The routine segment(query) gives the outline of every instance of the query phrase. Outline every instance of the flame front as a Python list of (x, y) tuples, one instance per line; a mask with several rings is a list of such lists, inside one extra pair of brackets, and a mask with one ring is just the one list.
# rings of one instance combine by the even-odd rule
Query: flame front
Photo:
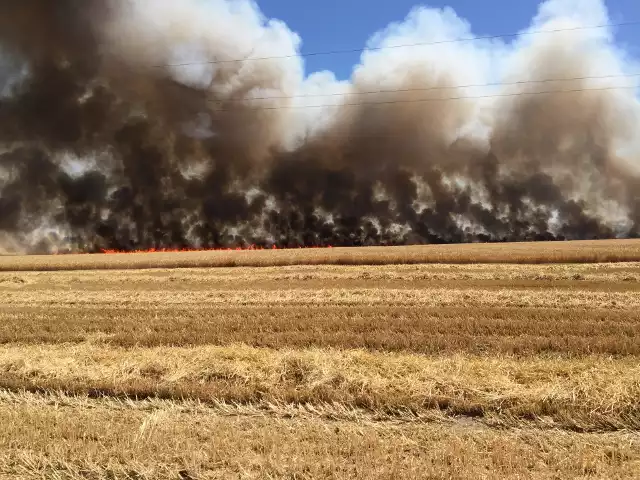
[(332, 249), (334, 246), (302, 246), (293, 248), (283, 247), (278, 247), (277, 245), (273, 245), (270, 247), (266, 247), (254, 245), (250, 245), (245, 247), (225, 248), (209, 248), (195, 249), (187, 248), (177, 249), (155, 248), (140, 250), (129, 250), (131, 251), (119, 250), (103, 249), (100, 253), (109, 255), (122, 254), (139, 254), (162, 253), (210, 252), (213, 251), (227, 252), (242, 251), (255, 251), (278, 250), (318, 249)]

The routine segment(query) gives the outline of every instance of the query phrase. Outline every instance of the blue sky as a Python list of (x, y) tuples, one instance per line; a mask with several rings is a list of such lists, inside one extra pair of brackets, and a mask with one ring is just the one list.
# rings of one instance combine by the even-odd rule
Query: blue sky
[[(290, 28), (301, 36), (303, 42), (302, 53), (337, 50), (363, 47), (370, 35), (387, 26), (390, 22), (403, 20), (413, 7), (422, 3), (411, 0), (258, 0), (258, 4), (266, 16), (283, 20)], [(423, 4), (434, 7), (450, 6), (462, 17), (471, 23), (474, 35), (495, 35), (515, 32), (528, 26), (537, 11), (539, 0), (432, 0)], [(359, 59), (359, 53), (313, 56), (306, 59), (307, 73), (326, 69), (334, 71), (339, 78), (345, 79), (349, 77), (353, 66)], [(606, 2), (613, 23), (640, 20), (640, 0), (610, 0)], [(640, 25), (621, 27), (616, 34), (618, 42), (624, 45), (636, 58), (640, 57)]]

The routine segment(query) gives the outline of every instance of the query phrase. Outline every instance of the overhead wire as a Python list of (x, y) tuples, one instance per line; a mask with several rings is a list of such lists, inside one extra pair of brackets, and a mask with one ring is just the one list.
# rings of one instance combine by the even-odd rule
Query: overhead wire
[(420, 92), (469, 88), (513, 86), (559, 82), (612, 79), (640, 77), (640, 73), (631, 73), (629, 74), (619, 74), (595, 76), (588, 76), (557, 78), (552, 78), (536, 80), (526, 80), (510, 82), (497, 82), (478, 84), (468, 84), (445, 86), (419, 87), (412, 88), (388, 89), (361, 91), (337, 92), (310, 94), (276, 95), (219, 100), (209, 100), (213, 103), (245, 102), (249, 101), (262, 100), (294, 99), (305, 98), (332, 97), (342, 97), (368, 95), (383, 94)]
[[(440, 98), (404, 99), (370, 102), (345, 102), (302, 105), (249, 106), (248, 102), (264, 100), (282, 100), (308, 98), (362, 96), (367, 95), (421, 92), (470, 88), (512, 86), (516, 86), (560, 82), (640, 77), (640, 73), (546, 79), (445, 86), (422, 87), (398, 89), (385, 89), (366, 91), (332, 92), (328, 93), (283, 95), (222, 99), (208, 99), (207, 103), (219, 105), (233, 103), (243, 104), (238, 108), (215, 108), (211, 112), (240, 112), (270, 110), (319, 108), (361, 106), (453, 101), (494, 98), (596, 91), (637, 89), (638, 85), (624, 86), (611, 86), (600, 88), (587, 88), (508, 93), (472, 96), (465, 95)], [(250, 57), (254, 50), (243, 58), (180, 63), (151, 65), (150, 68), (166, 68), (228, 63), (240, 63), (249, 61), (268, 60), (339, 54), (436, 45), (512, 37), (517, 37), (606, 28), (640, 25), (640, 21), (625, 22), (542, 30), (536, 30), (493, 35), (469, 37), (407, 44), (312, 52), (276, 56)]]
[(227, 59), (192, 62), (159, 64), (150, 66), (153, 68), (166, 68), (181, 67), (199, 65), (233, 63), (240, 63), (248, 61), (274, 60), (281, 59), (355, 53), (370, 51), (428, 46), (484, 40), (493, 40), (501, 38), (518, 37), (556, 33), (608, 28), (613, 28), (640, 25), (640, 21), (632, 21), (628, 22), (614, 23), (544, 30), (535, 30), (482, 36), (464, 37), (436, 41), (409, 43), (411, 44), (388, 45), (369, 47), (311, 52), (303, 52), (294, 54), (258, 57), (248, 57), (236, 59)]
[(557, 90), (551, 90), (531, 92), (524, 92), (497, 94), (474, 96), (460, 96), (440, 98), (408, 99), (399, 99), (386, 101), (372, 102), (361, 102), (305, 105), (284, 105), (260, 107), (229, 108), (211, 109), (210, 112), (244, 112), (274, 110), (304, 109), (313, 108), (326, 108), (335, 107), (339, 108), (356, 106), (385, 105), (434, 102), (440, 102), (466, 100), (494, 98), (517, 97), (519, 96), (585, 92), (596, 91), (624, 90), (635, 89), (639, 87), (635, 85), (633, 86), (614, 86), (598, 88), (588, 88)]
[[(367, 95), (421, 92), (470, 88), (512, 86), (517, 86), (558, 82), (640, 77), (640, 73), (625, 74), (532, 80), (526, 80), (511, 82), (495, 82), (491, 83), (394, 89), (384, 89), (368, 91), (335, 92), (312, 94), (274, 95), (236, 99), (226, 99), (222, 100), (208, 99), (207, 103), (218, 104), (240, 103), (244, 105), (240, 109), (226, 108), (213, 109), (217, 112), (274, 110), (374, 105), (384, 105), (408, 103), (448, 101), (550, 94), (623, 89), (634, 89), (638, 86), (621, 86), (596, 88), (508, 93), (474, 96), (460, 96), (440, 98), (404, 99), (370, 102), (349, 102), (345, 103), (306, 105), (246, 106), (247, 102), (266, 100), (282, 100), (308, 98), (362, 96)], [(288, 55), (257, 57), (244, 56), (245, 58), (151, 65), (152, 68), (168, 68), (201, 65), (245, 62), (249, 61), (268, 60), (340, 54), (435, 45), (513, 37), (517, 37), (627, 26), (640, 25), (640, 21), (625, 22), (542, 30), (538, 30), (491, 35), (394, 45), (300, 53)]]

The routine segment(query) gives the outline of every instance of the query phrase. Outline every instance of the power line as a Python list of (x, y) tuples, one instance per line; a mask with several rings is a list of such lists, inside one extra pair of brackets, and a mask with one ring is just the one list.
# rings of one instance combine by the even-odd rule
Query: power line
[(633, 89), (639, 88), (636, 86), (617, 86), (613, 87), (560, 90), (552, 90), (532, 92), (523, 92), (475, 96), (457, 96), (455, 97), (395, 100), (375, 102), (361, 102), (330, 104), (302, 105), (272, 106), (253, 108), (255, 107), (227, 109), (213, 109), (212, 112), (241, 112), (271, 110), (301, 109), (312, 108), (339, 107), (378, 105), (403, 104), (467, 100), (476, 99), (497, 98), (514, 97), (530, 95), (535, 95), (597, 91), (603, 91)]
[(426, 91), (448, 90), (464, 88), (472, 88), (498, 86), (512, 86), (558, 82), (588, 80), (627, 78), (640, 77), (640, 73), (634, 73), (630, 74), (621, 74), (613, 75), (573, 77), (535, 80), (527, 80), (511, 82), (499, 82), (479, 84), (473, 84), (446, 86), (424, 87), (400, 89), (393, 89), (366, 91), (340, 92), (317, 94), (284, 95), (272, 96), (254, 97), (238, 99), (216, 100), (210, 100), (211, 103), (245, 102), (257, 100), (271, 100), (301, 98), (336, 97), (356, 96), (374, 94), (399, 93), (421, 92)]
[(437, 41), (374, 47), (369, 48), (365, 47), (350, 49), (320, 51), (287, 55), (236, 59), (218, 60), (207, 61), (152, 65), (151, 68), (181, 67), (199, 65), (233, 63), (249, 61), (271, 60), (304, 57), (309, 57), (353, 53), (357, 53), (367, 51), (378, 51), (382, 50), (436, 45), (483, 40), (491, 40), (503, 38), (538, 35), (539, 34), (544, 34), (588, 30), (619, 27), (640, 25), (640, 21), (635, 21), (631, 22), (626, 22), (610, 24), (605, 24), (558, 29), (530, 31), (492, 35), (461, 38)]

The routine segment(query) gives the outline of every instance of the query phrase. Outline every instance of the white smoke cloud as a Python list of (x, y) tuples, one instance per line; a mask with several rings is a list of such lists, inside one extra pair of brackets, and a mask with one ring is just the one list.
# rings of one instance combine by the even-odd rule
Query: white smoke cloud
[[(470, 24), (449, 8), (439, 9), (422, 7), (415, 7), (403, 22), (393, 23), (383, 30), (374, 34), (368, 42), (360, 64), (354, 69), (353, 84), (363, 90), (374, 90), (415, 89), (417, 91), (385, 96), (382, 100), (416, 101), (416, 109), (421, 110), (421, 123), (424, 127), (439, 130), (438, 134), (452, 142), (462, 135), (486, 138), (487, 130), (486, 106), (489, 102), (484, 98), (445, 100), (460, 97), (484, 97), (491, 94), (496, 89), (485, 85), (499, 82), (500, 59), (506, 47), (500, 39), (492, 40), (458, 41), (475, 37)], [(424, 135), (424, 131), (418, 128), (415, 134)]]
[[(170, 0), (134, 0), (123, 5), (122, 13), (107, 31), (109, 47), (126, 59), (146, 66), (173, 65), (168, 70), (176, 81), (190, 87), (212, 91), (217, 97), (250, 100), (251, 108), (272, 110), (255, 114), (269, 117), (275, 137), (272, 141), (291, 149), (309, 136), (331, 128), (335, 122), (345, 121), (336, 107), (346, 103), (399, 101), (414, 116), (417, 110), (421, 118), (412, 130), (427, 141), (435, 135), (453, 141), (462, 137), (489, 145), (489, 138), (502, 109), (511, 99), (492, 98), (496, 95), (552, 90), (628, 86), (632, 79), (622, 77), (568, 82), (535, 83), (504, 87), (490, 84), (605, 75), (618, 76), (631, 73), (639, 66), (615, 45), (613, 33), (609, 28), (579, 29), (611, 23), (603, 0), (549, 0), (542, 3), (530, 26), (514, 41), (493, 40), (455, 41), (475, 37), (471, 24), (458, 16), (452, 8), (415, 7), (402, 22), (395, 22), (371, 36), (350, 81), (338, 81), (332, 72), (311, 72), (305, 77), (304, 60), (299, 54), (302, 39), (281, 21), (264, 18), (256, 3), (248, 0), (188, 0), (177, 2)], [(601, 94), (614, 101), (614, 107), (585, 113), (602, 115), (619, 126), (616, 150), (623, 156), (634, 155), (640, 148), (633, 132), (640, 119), (637, 96), (632, 90), (612, 91)], [(398, 108), (391, 104), (383, 106), (391, 123)], [(415, 91), (370, 95), (363, 92), (414, 89)], [(543, 34), (532, 33), (560, 29), (576, 30)], [(434, 101), (451, 97), (475, 97), (470, 99)], [(625, 162), (631, 166), (636, 164), (627, 158)], [(214, 110), (219, 104), (207, 105)]]
[[(243, 81), (252, 77), (270, 75), (272, 82), (271, 89), (291, 95), (303, 79), (302, 61), (297, 55), (301, 39), (282, 22), (265, 18), (254, 2), (247, 0), (211, 0), (207, 1), (187, 0), (177, 2), (170, 0), (135, 0), (123, 6), (123, 11), (107, 32), (110, 44), (125, 58), (136, 60), (149, 65), (170, 65), (169, 70), (176, 80), (194, 87), (216, 89), (216, 93), (232, 94), (236, 89), (244, 87)], [(265, 95), (263, 84), (245, 92), (248, 98)], [(255, 60), (266, 57), (291, 57), (265, 60)]]

